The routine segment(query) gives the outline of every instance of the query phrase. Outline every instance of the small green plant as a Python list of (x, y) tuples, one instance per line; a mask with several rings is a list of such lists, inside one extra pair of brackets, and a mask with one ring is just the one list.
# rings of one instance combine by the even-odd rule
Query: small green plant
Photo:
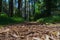
[(37, 22), (44, 23), (44, 19), (42, 18), (41, 18), (37, 20)]

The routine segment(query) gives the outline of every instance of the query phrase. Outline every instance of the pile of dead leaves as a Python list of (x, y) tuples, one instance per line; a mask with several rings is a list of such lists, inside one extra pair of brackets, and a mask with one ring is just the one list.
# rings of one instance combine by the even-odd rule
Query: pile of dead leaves
[(36, 25), (35, 23), (35, 25), (29, 24), (31, 25), (27, 24), (15, 24), (13, 25), (8, 25), (4, 27), (0, 28), (0, 40), (59, 40), (60, 38), (60, 26), (58, 25), (44, 25), (46, 24), (40, 25), (41, 24)]

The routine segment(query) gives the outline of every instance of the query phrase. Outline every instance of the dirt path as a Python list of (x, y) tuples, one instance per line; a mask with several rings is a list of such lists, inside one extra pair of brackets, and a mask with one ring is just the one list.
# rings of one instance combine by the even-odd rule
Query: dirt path
[[(54, 24), (46, 25), (44, 24), (42, 25), (38, 23), (24, 23), (20, 24), (16, 24), (10, 25), (5, 26), (0, 29), (0, 40), (41, 40), (39, 39), (44, 40), (60, 40), (60, 24)], [(48, 37), (49, 35), (49, 39)]]

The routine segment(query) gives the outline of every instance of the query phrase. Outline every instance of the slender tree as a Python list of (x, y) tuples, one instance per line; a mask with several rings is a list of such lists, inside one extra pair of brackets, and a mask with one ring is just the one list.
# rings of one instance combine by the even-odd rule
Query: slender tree
[(2, 0), (0, 0), (0, 13), (2, 10)]
[(28, 1), (25, 0), (25, 8), (24, 6), (25, 12), (24, 16), (25, 14), (25, 21), (27, 18), (27, 7), (26, 9), (27, 4), (26, 3)]
[(21, 10), (22, 4), (22, 0), (18, 0), (18, 16), (20, 16), (21, 18), (22, 14)]
[(3, 0), (2, 7), (2, 11), (6, 13), (8, 13), (8, 4), (6, 0)]
[(9, 16), (11, 16), (12, 18), (13, 14), (13, 0), (9, 0)]

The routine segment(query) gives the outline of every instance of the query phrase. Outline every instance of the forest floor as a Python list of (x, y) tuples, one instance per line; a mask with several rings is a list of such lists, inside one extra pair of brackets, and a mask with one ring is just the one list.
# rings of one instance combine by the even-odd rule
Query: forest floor
[(53, 24), (49, 24), (48, 26), (48, 24), (44, 24), (34, 23), (21, 23), (23, 24), (18, 24), (6, 25), (0, 28), (0, 40), (60, 40), (60, 23)]

